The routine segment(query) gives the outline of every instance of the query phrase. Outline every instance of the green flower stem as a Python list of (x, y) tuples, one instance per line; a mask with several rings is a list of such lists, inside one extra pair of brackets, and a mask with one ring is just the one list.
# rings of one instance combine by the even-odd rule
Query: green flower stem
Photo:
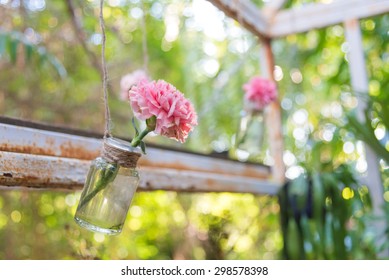
[(91, 199), (95, 197), (95, 195), (108, 186), (108, 184), (112, 182), (115, 179), (119, 169), (119, 165), (112, 165), (112, 167), (109, 167), (100, 171), (100, 178), (96, 181), (95, 186), (95, 187), (92, 192), (91, 192), (87, 195), (80, 202), (79, 207), (80, 209), (86, 205)]
[(142, 141), (143, 138), (149, 133), (153, 131), (154, 130), (150, 130), (147, 126), (146, 129), (141, 132), (140, 134), (133, 138), (133, 140), (131, 142), (131, 146), (135, 147), (139, 146)]
[[(248, 130), (253, 122), (254, 118), (251, 114), (250, 114), (245, 130), (241, 133), (243, 133), (243, 135), (237, 142), (236, 148), (237, 147), (239, 147), (243, 142), (244, 144), (244, 140), (245, 142), (248, 135)], [(241, 136), (240, 134), (239, 136)]]

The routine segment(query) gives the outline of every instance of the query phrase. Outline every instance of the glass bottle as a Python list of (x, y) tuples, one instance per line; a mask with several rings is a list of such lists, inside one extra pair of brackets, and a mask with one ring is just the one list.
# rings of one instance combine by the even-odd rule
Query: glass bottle
[(74, 218), (79, 225), (89, 230), (106, 234), (115, 235), (121, 232), (133, 197), (137, 189), (139, 181), (139, 175), (136, 169), (137, 161), (141, 155), (139, 148), (134, 148), (127, 142), (114, 138), (106, 138), (104, 142), (102, 156), (99, 157), (92, 161)]
[(265, 138), (265, 127), (264, 110), (248, 110), (246, 109), (241, 112), (239, 125), (238, 130), (235, 137), (234, 150), (234, 157), (240, 161), (246, 162), (247, 161), (258, 162), (263, 163), (265, 159), (266, 155)]

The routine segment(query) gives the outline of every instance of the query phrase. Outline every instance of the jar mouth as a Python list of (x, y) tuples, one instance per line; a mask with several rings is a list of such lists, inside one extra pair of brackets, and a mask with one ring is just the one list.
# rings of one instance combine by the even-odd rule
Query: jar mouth
[(126, 152), (137, 153), (141, 154), (141, 151), (139, 147), (135, 147), (131, 146), (130, 142), (125, 141), (121, 139), (112, 137), (106, 137), (108, 138), (104, 139), (105, 144), (113, 148), (115, 148)]

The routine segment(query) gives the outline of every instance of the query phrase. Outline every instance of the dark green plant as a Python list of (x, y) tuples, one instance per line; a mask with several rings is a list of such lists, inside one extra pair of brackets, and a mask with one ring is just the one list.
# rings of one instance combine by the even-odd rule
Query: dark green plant
[[(389, 96), (386, 94), (380, 94), (376, 96), (365, 94), (367, 93), (358, 93), (362, 97), (368, 97), (366, 101), (367, 105), (364, 111), (364, 121), (358, 118), (355, 110), (348, 113), (346, 116), (349, 127), (356, 137), (358, 139), (362, 141), (374, 151), (377, 157), (384, 160), (388, 165), (389, 161), (389, 152), (387, 148), (387, 140), (385, 143), (385, 137), (381, 140), (377, 139), (375, 132), (378, 126), (384, 127), (386, 135), (388, 133), (389, 127)], [(386, 226), (383, 233), (378, 233), (384, 236), (382, 244), (377, 249), (378, 253), (389, 248), (389, 203), (385, 203), (383, 206), (383, 210), (384, 216), (375, 218), (383, 218), (386, 224)], [(388, 187), (388, 180), (384, 180), (387, 178), (387, 170), (382, 170), (383, 192), (387, 191)], [(378, 238), (381, 239), (380, 235)]]
[(280, 210), (282, 231), (284, 240), (283, 258), (288, 259), (371, 259), (376, 258), (373, 243), (365, 237), (366, 222), (362, 217), (371, 211), (371, 203), (368, 188), (359, 184), (349, 166), (341, 165), (332, 172), (312, 172), (302, 175), (286, 184), (279, 193)]
[(350, 112), (346, 115), (348, 123), (350, 128), (354, 133), (356, 137), (366, 143), (376, 154), (380, 158), (384, 159), (389, 164), (389, 151), (385, 148), (386, 143), (384, 143), (377, 139), (375, 133), (375, 129), (380, 125), (384, 125), (386, 133), (389, 128), (389, 98), (387, 94), (382, 94), (375, 96), (364, 94), (364, 96), (368, 96), (367, 105), (364, 111), (365, 121), (358, 119), (357, 114), (355, 110)]

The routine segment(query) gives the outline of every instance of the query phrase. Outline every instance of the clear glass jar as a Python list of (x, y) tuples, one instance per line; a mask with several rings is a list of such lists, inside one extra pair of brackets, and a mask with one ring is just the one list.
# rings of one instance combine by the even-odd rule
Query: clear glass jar
[(243, 110), (241, 113), (239, 125), (238, 130), (235, 137), (235, 141), (232, 156), (240, 161), (247, 162), (245, 161), (259, 162), (263, 163), (266, 156), (265, 137), (265, 129), (264, 110)]
[(136, 161), (140, 156), (140, 152), (139, 148), (133, 148), (130, 144), (119, 139), (109, 138), (103, 143), (110, 149), (114, 148), (114, 152), (123, 152), (125, 156), (135, 156), (135, 166), (126, 164), (121, 164), (121, 162), (115, 162), (107, 155), (96, 158), (92, 163), (83, 189), (74, 219), (81, 226), (89, 230), (114, 235), (121, 232), (133, 197), (137, 189), (139, 181), (139, 175), (136, 169)]

